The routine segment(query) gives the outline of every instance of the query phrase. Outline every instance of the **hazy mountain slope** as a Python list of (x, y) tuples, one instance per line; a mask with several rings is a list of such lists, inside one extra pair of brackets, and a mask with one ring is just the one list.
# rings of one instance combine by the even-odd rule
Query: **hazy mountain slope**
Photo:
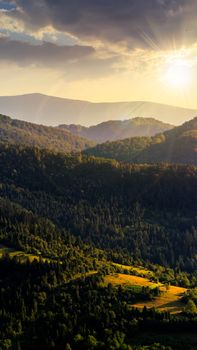
[(176, 128), (172, 131), (164, 133), (165, 138), (164, 141), (159, 144), (155, 144), (150, 146), (137, 156), (136, 160), (139, 162), (147, 162), (151, 163), (160, 162), (166, 162), (177, 163), (192, 164), (197, 165), (197, 117), (192, 120), (186, 123), (181, 126)]
[(197, 110), (187, 109), (154, 103), (148, 102), (128, 102), (106, 103), (93, 103), (82, 101), (65, 99), (61, 98), (48, 96), (40, 94), (28, 94), (28, 95), (0, 97), (0, 113), (13, 116), (15, 118), (47, 125), (70, 124), (94, 125), (104, 121), (126, 119), (133, 117), (153, 117), (165, 122), (178, 125), (192, 118), (197, 115)]
[(97, 156), (100, 157), (113, 158), (121, 161), (143, 163), (157, 163), (161, 162), (191, 164), (197, 165), (197, 117), (192, 120), (185, 123), (181, 126), (157, 135), (154, 137), (148, 138), (144, 137), (132, 138), (113, 142), (109, 142), (96, 146), (91, 149), (85, 150), (86, 154)]
[(61, 130), (56, 128), (39, 125), (34, 124), (18, 120), (15, 120), (5, 116), (0, 115), (0, 143), (15, 144), (30, 146), (35, 146), (41, 148), (47, 148), (47, 149), (59, 152), (65, 152), (80, 151), (88, 147), (90, 147), (95, 144), (90, 141), (77, 136), (70, 133), (65, 130)]
[(89, 127), (89, 128), (78, 125), (60, 125), (59, 127), (67, 130), (76, 135), (84, 137), (97, 142), (98, 143), (102, 143), (108, 141), (120, 140), (131, 137), (142, 136), (153, 136), (157, 134), (173, 128), (173, 126), (162, 122), (152, 118), (135, 118), (130, 120), (118, 121), (114, 121), (114, 120), (101, 123), (97, 125)]
[(92, 148), (85, 150), (85, 154), (103, 158), (115, 159), (119, 161), (128, 162), (134, 162), (134, 161), (139, 154), (152, 145), (158, 142), (162, 142), (164, 138), (164, 134), (160, 134), (156, 137), (134, 137), (116, 141), (110, 142), (106, 142), (102, 144), (99, 144)]

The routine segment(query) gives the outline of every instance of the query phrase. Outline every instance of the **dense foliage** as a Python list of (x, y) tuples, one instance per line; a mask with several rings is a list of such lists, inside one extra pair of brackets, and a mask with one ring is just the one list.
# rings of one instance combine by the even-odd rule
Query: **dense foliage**
[(157, 144), (163, 141), (164, 137), (165, 136), (161, 134), (156, 137), (134, 137), (116, 141), (112, 142), (108, 142), (101, 144), (97, 145), (94, 147), (86, 150), (84, 153), (91, 156), (92, 155), (98, 157), (113, 159), (124, 162), (134, 162), (134, 161), (139, 155), (141, 153), (152, 145)]
[[(101, 288), (102, 275), (97, 275), (83, 279), (75, 279), (69, 282), (65, 279), (64, 265), (33, 262), (32, 264), (21, 264), (14, 260), (10, 260), (6, 257), (0, 261), (0, 298), (1, 302), (0, 313), (0, 349), (56, 349), (60, 350), (69, 349), (109, 349), (113, 350), (117, 349), (128, 350), (136, 349), (165, 350), (170, 350), (169, 344), (175, 344), (174, 349), (190, 349), (187, 339), (180, 341), (172, 332), (182, 332), (195, 331), (197, 320), (193, 317), (184, 316), (180, 318), (171, 316), (167, 313), (162, 314), (154, 311), (132, 309), (129, 304), (138, 298), (135, 293), (127, 289), (114, 288), (110, 285)], [(167, 347), (157, 344), (145, 347), (138, 345), (138, 335), (141, 334), (141, 344), (146, 344), (147, 340), (143, 333), (154, 329), (155, 340), (158, 334), (165, 331), (172, 334), (162, 341)], [(155, 343), (153, 337), (149, 343)]]
[(23, 207), (42, 217), (47, 218), (60, 227), (67, 230), (98, 247), (120, 252), (124, 252), (136, 259), (140, 259), (188, 271), (194, 271), (197, 266), (196, 252), (197, 246), (197, 220), (196, 216), (197, 196), (197, 168), (189, 166), (171, 166), (163, 165), (157, 166), (121, 165), (114, 161), (108, 161), (91, 158), (57, 155), (43, 151), (32, 149), (18, 149), (14, 147), (7, 147), (1, 146), (0, 162), (1, 171), (0, 176), (1, 185), (0, 192), (1, 196), (19, 204)]
[[(35, 260), (32, 264), (27, 260), (22, 262), (19, 257), (10, 258), (6, 252), (0, 260), (0, 349), (47, 349), (69, 350), (88, 349), (156, 350), (187, 349), (196, 346), (195, 337), (196, 322), (195, 307), (195, 292), (184, 296), (186, 311), (178, 317), (153, 310), (137, 310), (130, 307), (135, 301), (153, 298), (158, 295), (159, 290), (142, 289), (137, 292), (133, 289), (103, 285), (103, 276), (116, 270), (109, 261), (128, 264), (144, 264), (153, 270), (156, 278), (165, 283), (169, 282), (187, 287), (196, 287), (197, 249), (197, 168), (192, 166), (148, 165), (122, 165), (117, 162), (78, 155), (68, 156), (47, 151), (0, 144), (0, 248), (16, 249), (28, 253), (35, 254)], [(187, 337), (180, 341), (181, 334)]]

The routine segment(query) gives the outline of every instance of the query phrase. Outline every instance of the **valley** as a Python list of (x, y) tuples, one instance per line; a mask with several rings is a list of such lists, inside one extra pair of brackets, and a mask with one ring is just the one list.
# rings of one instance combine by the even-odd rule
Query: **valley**
[[(166, 142), (188, 136), (194, 139), (194, 147), (187, 141), (187, 149), (194, 158), (187, 158), (187, 164), (178, 164), (178, 159), (170, 164), (165, 162), (144, 164), (123, 162), (113, 159), (101, 158), (94, 154), (87, 154), (96, 148), (88, 148), (88, 142), (81, 139), (67, 131), (44, 127), (1, 116), (0, 131), (2, 136), (0, 145), (0, 317), (2, 326), (0, 328), (0, 346), (3, 350), (12, 349), (53, 349), (64, 350), (65, 346), (74, 350), (99, 349), (150, 350), (178, 350), (195, 348), (197, 304), (197, 261), (196, 257), (197, 229), (196, 205), (197, 201), (197, 169), (195, 165), (195, 141), (196, 119), (174, 129), (164, 132), (164, 136), (139, 137), (129, 139), (130, 146), (136, 157), (154, 146), (159, 146)], [(95, 146), (101, 148), (111, 142)], [(60, 149), (56, 141), (57, 137), (61, 143)], [(64, 143), (64, 136), (69, 144)]]

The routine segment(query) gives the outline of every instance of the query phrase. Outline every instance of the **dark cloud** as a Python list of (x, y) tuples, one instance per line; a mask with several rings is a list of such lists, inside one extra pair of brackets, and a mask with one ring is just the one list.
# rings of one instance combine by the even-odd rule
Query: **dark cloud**
[(87, 57), (91, 57), (94, 53), (94, 49), (89, 46), (59, 46), (55, 44), (45, 42), (39, 45), (35, 45), (30, 43), (19, 41), (9, 40), (9, 38), (4, 37), (0, 37), (0, 60), (5, 62), (11, 61), (16, 63), (20, 65), (29, 65), (31, 64), (45, 66), (53, 66), (64, 65), (69, 63), (76, 62)]
[(55, 44), (46, 42), (39, 44), (32, 43), (15, 40), (10, 40), (8, 37), (0, 36), (0, 62), (11, 62), (19, 66), (27, 66), (31, 65), (39, 67), (51, 67), (60, 71), (62, 75), (65, 75), (65, 79), (70, 80), (86, 79), (90, 77), (98, 77), (107, 76), (114, 73), (116, 69), (114, 65), (121, 62), (121, 57), (117, 55), (113, 55), (107, 58), (97, 57), (95, 50), (89, 46), (59, 46)]
[(118, 42), (123, 41), (127, 43), (129, 47), (142, 47), (163, 48), (167, 45), (174, 43), (177, 45), (187, 44), (196, 41), (197, 27), (195, 17), (197, 10), (197, 0), (71, 0), (14, 0), (18, 9), (10, 14), (21, 19), (30, 27), (35, 29), (42, 28), (51, 24), (55, 29), (73, 34), (80, 38), (95, 38), (107, 41)]

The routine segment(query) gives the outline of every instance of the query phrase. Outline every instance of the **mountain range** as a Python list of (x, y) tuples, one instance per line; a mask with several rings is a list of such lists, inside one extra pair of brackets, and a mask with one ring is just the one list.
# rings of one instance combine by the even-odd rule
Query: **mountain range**
[(121, 161), (135, 163), (159, 163), (163, 162), (170, 163), (177, 163), (197, 165), (197, 117), (180, 126), (173, 129), (157, 135), (153, 137), (136, 137), (112, 142), (108, 142), (98, 145), (84, 152), (89, 155), (93, 155), (98, 157), (111, 158)]
[[(132, 350), (187, 350), (196, 349), (197, 307), (197, 216), (197, 166), (197, 137), (197, 117), (178, 127), (167, 126), (170, 130), (160, 132), (154, 136), (133, 137), (97, 145), (92, 141), (73, 134), (62, 127), (50, 127), (13, 119), (0, 114), (0, 325), (0, 349), (93, 350), (117, 349)], [(138, 127), (124, 129), (124, 135), (132, 131), (149, 134), (165, 124), (153, 120), (137, 118), (126, 123), (138, 123)], [(124, 164), (114, 159), (134, 163), (158, 163), (162, 162), (187, 163), (192, 165), (166, 164)], [(108, 137), (121, 137), (114, 132), (122, 128), (107, 128)]]
[(162, 132), (174, 127), (172, 126), (153, 119), (145, 118), (136, 118), (132, 120), (124, 121), (111, 121), (88, 128), (72, 125), (70, 126), (62, 125), (58, 127), (51, 127), (23, 121), (15, 119), (2, 115), (0, 115), (0, 142), (12, 144), (20, 144), (32, 147), (35, 146), (41, 148), (49, 149), (58, 152), (63, 152), (65, 153), (82, 151), (82, 150), (93, 147), (96, 143), (103, 142), (107, 139), (111, 140), (128, 135), (134, 136), (143, 135), (143, 136), (150, 135), (154, 135), (158, 132)]
[(12, 116), (13, 118), (46, 125), (55, 126), (59, 124), (79, 124), (87, 126), (93, 125), (110, 120), (123, 120), (135, 117), (152, 117), (164, 122), (178, 125), (196, 116), (197, 114), (197, 110), (171, 106), (162, 104), (141, 101), (127, 102), (95, 103), (84, 101), (74, 100), (56, 97), (48, 96), (38, 93), (15, 96), (4, 96), (0, 97), (0, 113)]
[[(48, 127), (10, 118), (0, 114), (0, 143), (11, 145), (18, 145), (28, 147), (35, 147), (43, 149), (47, 149), (54, 152), (69, 153), (77, 153), (82, 151), (87, 155), (104, 158), (109, 158), (124, 162), (137, 163), (177, 163), (197, 165), (197, 117), (177, 127), (162, 123), (154, 119), (144, 118), (136, 118), (132, 120), (102, 123), (94, 127), (78, 129), (76, 125), (68, 127), (63, 125), (58, 127)], [(129, 134), (135, 135), (132, 137), (116, 140), (116, 138)], [(107, 138), (116, 141), (109, 141), (102, 143), (98, 143)], [(70, 128), (78, 131), (78, 135), (71, 133)], [(79, 136), (79, 134), (90, 138), (89, 139)], [(90, 140), (91, 136), (95, 141)]]
[(85, 127), (80, 125), (70, 124), (72, 125), (60, 125), (59, 128), (67, 130), (76, 135), (89, 139), (98, 143), (102, 143), (107, 141), (111, 141), (123, 139), (130, 137), (143, 136), (153, 136), (157, 134), (173, 128), (174, 126), (162, 122), (152, 118), (141, 118), (137, 117), (132, 119), (121, 121), (112, 120), (105, 122), (99, 124), (94, 126), (89, 127)]
[(80, 137), (72, 134), (66, 130), (40, 125), (35, 124), (13, 119), (4, 115), (0, 115), (0, 142), (8, 144), (21, 145), (31, 147), (44, 148), (56, 152), (70, 153), (71, 152), (78, 152), (94, 145), (95, 143)]

